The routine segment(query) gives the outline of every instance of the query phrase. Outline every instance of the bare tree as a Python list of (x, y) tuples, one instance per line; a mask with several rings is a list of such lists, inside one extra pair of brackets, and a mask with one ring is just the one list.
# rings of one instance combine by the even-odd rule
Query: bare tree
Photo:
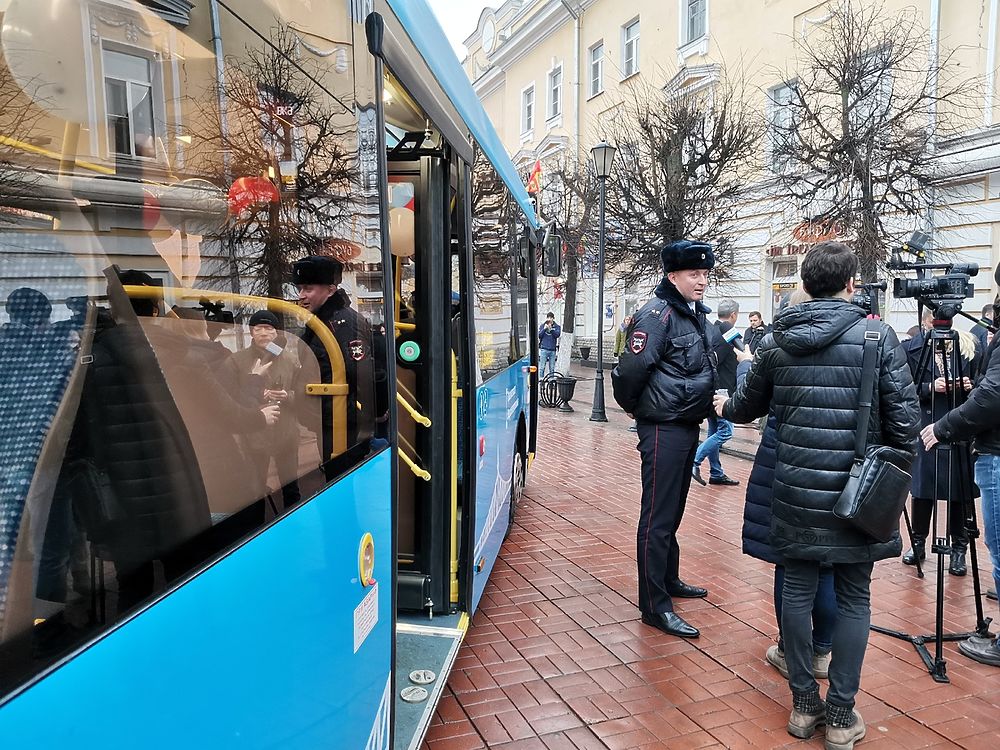
[(223, 185), (242, 176), (269, 177), (279, 190), (279, 201), (262, 200), (231, 216), (219, 237), (226, 245), (240, 249), (235, 256), (241, 276), (258, 280), (259, 290), (271, 296), (280, 296), (294, 259), (319, 250), (326, 241), (343, 232), (355, 205), (351, 194), (358, 177), (353, 110), (326, 87), (332, 76), (316, 61), (303, 58), (294, 31), (277, 24), (271, 31), (268, 44), (248, 45), (240, 55), (227, 58), (226, 76), (220, 88), (199, 99), (203, 123), (219, 123), (219, 115), (211, 105), (221, 97), (229, 106), (224, 114), (228, 127), (198, 134), (202, 143), (200, 171), (215, 174)]
[(785, 76), (789, 82), (783, 101), (774, 101), (771, 144), (772, 166), (779, 174), (779, 181), (808, 219), (827, 225), (839, 222), (853, 239), (863, 279), (873, 279), (883, 264), (894, 230), (886, 223), (896, 217), (918, 217), (934, 203), (932, 187), (940, 175), (934, 152), (935, 140), (959, 132), (966, 119), (965, 105), (971, 102), (976, 81), (959, 75), (955, 51), (936, 51), (916, 9), (888, 13), (882, 3), (841, 0), (821, 26), (795, 37), (795, 69)]
[[(683, 238), (703, 239), (717, 245), (721, 262), (717, 267), (717, 277), (726, 278), (733, 263), (732, 241), (739, 200), (759, 166), (759, 146), (764, 136), (764, 119), (751, 104), (741, 74), (729, 79), (720, 67), (716, 83), (693, 90), (670, 85), (664, 90), (636, 87), (621, 105), (617, 116), (609, 120), (602, 135), (619, 149), (607, 187), (607, 262), (627, 285), (660, 273), (659, 252), (664, 243)], [(673, 80), (684, 81), (684, 71)]]
[(545, 220), (554, 222), (554, 231), (563, 240), (564, 254), (564, 308), (562, 330), (566, 333), (574, 333), (578, 283), (582, 263), (585, 257), (596, 258), (598, 224), (598, 184), (593, 164), (589, 159), (582, 163), (568, 157), (548, 165), (543, 174), (542, 193), (542, 213)]

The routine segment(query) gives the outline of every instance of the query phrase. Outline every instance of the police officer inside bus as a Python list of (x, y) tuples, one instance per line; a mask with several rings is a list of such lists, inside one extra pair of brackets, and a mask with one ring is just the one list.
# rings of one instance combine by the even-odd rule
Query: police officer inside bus
[(692, 477), (690, 470), (698, 444), (699, 424), (710, 414), (716, 377), (715, 349), (721, 342), (717, 328), (706, 323), (707, 308), (702, 301), (715, 260), (711, 245), (701, 242), (682, 240), (669, 243), (660, 251), (664, 277), (655, 290), (655, 296), (640, 309), (627, 333), (626, 347), (612, 375), (615, 399), (636, 420), (641, 460), (642, 497), (637, 533), (637, 551), (639, 606), (644, 623), (671, 635), (696, 639), (700, 632), (673, 611), (673, 599), (707, 597), (707, 589), (685, 583), (680, 579), (678, 533)]
[[(371, 334), (369, 322), (352, 307), (349, 295), (340, 287), (344, 266), (332, 257), (312, 255), (293, 263), (292, 281), (297, 287), (299, 304), (309, 310), (332, 331), (343, 356), (348, 387), (346, 429), (348, 449), (366, 443), (372, 432), (373, 382), (371, 367)], [(332, 452), (333, 409), (330, 399), (324, 399), (321, 424), (323, 457), (328, 479), (336, 475), (336, 468), (328, 462)], [(332, 382), (332, 367), (324, 345), (312, 330), (307, 327), (301, 339), (313, 351), (320, 366), (320, 376), (324, 384)]]

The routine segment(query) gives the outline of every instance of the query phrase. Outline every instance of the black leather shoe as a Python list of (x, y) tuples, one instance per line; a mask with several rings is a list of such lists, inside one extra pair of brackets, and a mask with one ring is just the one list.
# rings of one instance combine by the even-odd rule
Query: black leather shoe
[(995, 589), (988, 589), (986, 593), (986, 597), (995, 601), (998, 599), (997, 592)]
[(686, 638), (698, 638), (700, 634), (698, 630), (689, 624), (674, 612), (662, 612), (664, 613), (653, 614), (643, 613), (641, 618), (643, 623), (660, 630), (666, 634)]
[(694, 586), (682, 582), (678, 582), (674, 585), (667, 588), (668, 592), (671, 597), (684, 598), (702, 598), (707, 596), (708, 592), (706, 588)]
[(966, 559), (966, 550), (958, 547), (952, 547), (950, 554), (950, 558), (949, 573), (954, 576), (965, 576), (967, 572)]
[(717, 485), (736, 486), (740, 484), (740, 482), (731, 478), (724, 474), (723, 476), (719, 477), (710, 477), (709, 483), (713, 485)]
[(693, 479), (703, 486), (706, 486), (706, 482), (702, 476), (700, 472), (700, 468), (696, 466), (692, 471), (692, 475)]

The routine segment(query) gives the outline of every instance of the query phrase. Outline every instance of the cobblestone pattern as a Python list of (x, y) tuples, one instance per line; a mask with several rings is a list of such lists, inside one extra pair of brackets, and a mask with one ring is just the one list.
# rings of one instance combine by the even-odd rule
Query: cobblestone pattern
[[(470, 750), (486, 747), (532, 750), (656, 748), (737, 748), (822, 747), (822, 732), (809, 741), (794, 740), (784, 729), (792, 703), (786, 683), (764, 660), (764, 652), (777, 636), (771, 600), (772, 567), (740, 554), (740, 536), (744, 490), (750, 462), (725, 456), (725, 470), (743, 484), (735, 488), (693, 486), (680, 536), (683, 579), (710, 588), (708, 600), (679, 600), (676, 609), (703, 633), (697, 642), (668, 637), (637, 621), (634, 551), (639, 492), (635, 433), (627, 432), (629, 421), (608, 396), (609, 425), (588, 422), (592, 384), (583, 381), (577, 391), (574, 415), (543, 410), (538, 453), (519, 515), (465, 641), (424, 745), (429, 750)], [(1000, 746), (1000, 670), (974, 663), (959, 654), (954, 643), (944, 645), (951, 684), (933, 683), (911, 644), (872, 633), (857, 706), (869, 727), (863, 750), (947, 748), (994, 750)], [(912, 570), (891, 559), (877, 564), (873, 586), (873, 623), (915, 633), (933, 633), (935, 576), (917, 579)], [(945, 576), (945, 632), (967, 631), (975, 624), (971, 579)], [(996, 615), (996, 603), (984, 600), (990, 614)], [(979, 562), (986, 568), (989, 560), (982, 549)]]

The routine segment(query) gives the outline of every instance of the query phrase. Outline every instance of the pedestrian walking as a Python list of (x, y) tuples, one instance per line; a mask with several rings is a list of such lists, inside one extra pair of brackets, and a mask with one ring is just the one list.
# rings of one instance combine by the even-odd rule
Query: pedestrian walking
[[(774, 411), (777, 427), (777, 446), (770, 541), (785, 563), (782, 616), (782, 631), (793, 706), (786, 730), (795, 737), (808, 738), (825, 723), (827, 750), (851, 750), (865, 735), (865, 724), (854, 708), (870, 627), (870, 582), (874, 561), (899, 555), (902, 547), (898, 532), (887, 542), (878, 542), (832, 512), (845, 487), (854, 461), (857, 423), (864, 343), (867, 338), (877, 339), (875, 386), (866, 442), (912, 452), (919, 423), (919, 405), (906, 358), (892, 329), (882, 321), (867, 320), (864, 310), (851, 303), (858, 260), (851, 248), (840, 242), (821, 242), (808, 251), (800, 269), (804, 288), (814, 299), (790, 309), (776, 320), (772, 339), (760, 345), (748, 375), (731, 399), (716, 396), (716, 413), (735, 422), (746, 422)], [(824, 703), (813, 671), (813, 608), (822, 564), (832, 564), (838, 613), (829, 672), (830, 686)]]
[(621, 407), (637, 420), (642, 484), (641, 508), (637, 531), (638, 603), (643, 622), (668, 634), (696, 639), (700, 632), (674, 612), (673, 599), (706, 597), (707, 589), (682, 582), (679, 569), (680, 551), (677, 536), (692, 478), (691, 469), (698, 441), (699, 425), (710, 413), (716, 374), (715, 350), (719, 331), (705, 321), (710, 310), (702, 303), (710, 272), (715, 262), (712, 246), (702, 242), (682, 240), (669, 243), (660, 251), (664, 276), (651, 299), (635, 315), (624, 352), (612, 373), (614, 396)]
[[(718, 369), (716, 383), (716, 393), (723, 389), (729, 396), (736, 390), (738, 362), (742, 359), (747, 360), (753, 357), (745, 351), (741, 342), (738, 347), (739, 331), (733, 330), (739, 314), (739, 305), (734, 300), (727, 298), (719, 302), (717, 313), (718, 320), (713, 324), (718, 330), (718, 344), (715, 350), (718, 362)], [(692, 470), (693, 478), (703, 486), (707, 484), (701, 473), (700, 468), (706, 457), (710, 465), (710, 474), (708, 484), (737, 486), (739, 482), (726, 475), (721, 463), (720, 451), (722, 446), (733, 437), (733, 427), (732, 423), (711, 413), (708, 418), (707, 436), (697, 449)], [(728, 336), (731, 331), (736, 337)]]

